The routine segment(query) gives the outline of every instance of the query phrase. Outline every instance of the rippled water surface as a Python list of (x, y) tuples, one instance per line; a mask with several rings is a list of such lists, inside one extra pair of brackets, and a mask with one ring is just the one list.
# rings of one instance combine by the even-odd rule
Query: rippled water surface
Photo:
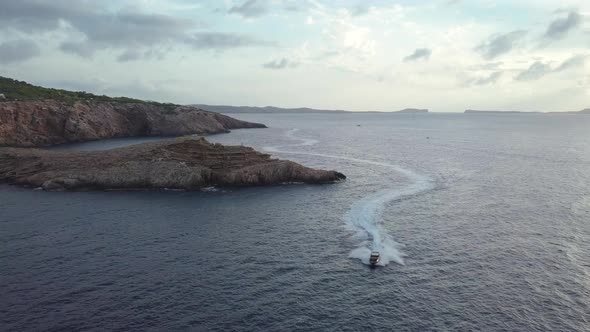
[[(424, 331), (437, 330), (460, 331), (589, 331), (590, 323), (590, 116), (581, 115), (323, 114), (243, 114), (238, 118), (266, 123), (270, 129), (240, 130), (208, 139), (226, 144), (243, 144), (313, 167), (335, 169), (349, 176), (344, 183), (323, 186), (297, 185), (239, 189), (222, 189), (203, 192), (109, 192), (51, 193), (0, 186), (0, 330), (157, 330), (282, 331), (286, 330), (365, 331)], [(104, 149), (143, 141), (137, 138), (59, 147), (65, 149)], [(365, 265), (369, 250), (382, 251), (382, 266), (372, 269)]]

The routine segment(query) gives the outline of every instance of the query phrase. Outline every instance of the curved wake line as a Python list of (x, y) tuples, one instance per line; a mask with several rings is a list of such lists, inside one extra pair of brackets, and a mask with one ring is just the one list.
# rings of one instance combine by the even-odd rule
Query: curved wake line
[(418, 174), (412, 171), (393, 164), (363, 159), (318, 153), (280, 150), (281, 147), (311, 146), (319, 142), (314, 139), (307, 139), (298, 137), (294, 134), (300, 130), (295, 128), (284, 133), (286, 137), (302, 143), (273, 147), (264, 147), (263, 149), (269, 152), (314, 156), (333, 159), (337, 159), (390, 168), (411, 180), (412, 184), (400, 189), (385, 189), (363, 198), (352, 205), (351, 209), (345, 214), (344, 219), (348, 229), (355, 233), (355, 237), (359, 242), (359, 246), (350, 252), (349, 257), (361, 260), (365, 264), (369, 264), (370, 251), (379, 251), (381, 255), (380, 265), (388, 265), (391, 261), (404, 265), (403, 257), (405, 256), (400, 250), (402, 246), (395, 241), (383, 228), (382, 221), (383, 210), (387, 203), (405, 197), (415, 195), (433, 188), (433, 184), (429, 178)]

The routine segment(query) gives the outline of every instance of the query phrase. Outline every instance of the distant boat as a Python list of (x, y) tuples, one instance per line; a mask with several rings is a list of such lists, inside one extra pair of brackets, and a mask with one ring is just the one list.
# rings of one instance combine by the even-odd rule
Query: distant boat
[(378, 252), (371, 252), (370, 259), (369, 261), (371, 266), (376, 266), (380, 261), (380, 253)]

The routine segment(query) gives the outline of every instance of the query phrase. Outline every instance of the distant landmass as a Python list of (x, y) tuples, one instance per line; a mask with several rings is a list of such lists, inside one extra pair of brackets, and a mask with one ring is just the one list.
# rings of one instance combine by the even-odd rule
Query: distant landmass
[(464, 111), (464, 113), (469, 114), (478, 114), (476, 113), (483, 114), (590, 114), (590, 108), (587, 108), (580, 111), (553, 112), (549, 112), (527, 111), (510, 111), (488, 110), (475, 110), (469, 109)]
[(468, 109), (463, 112), (467, 114), (471, 113), (472, 114), (476, 113), (499, 114), (497, 113), (504, 114), (535, 114), (540, 113), (542, 112), (532, 111), (509, 111), (489, 110), (476, 110)]
[(573, 111), (555, 112), (548, 112), (545, 114), (590, 114), (590, 109), (583, 109), (585, 110), (577, 111)]
[(348, 111), (342, 110), (325, 110), (309, 108), (305, 107), (301, 108), (284, 108), (269, 106), (264, 107), (244, 106), (215, 105), (195, 104), (190, 106), (192, 106), (203, 109), (208, 111), (220, 113), (344, 113)]
[[(297, 108), (285, 108), (270, 106), (263, 107), (245, 106), (213, 105), (199, 104), (194, 104), (190, 106), (213, 112), (222, 113), (358, 113), (354, 111), (340, 110), (333, 110), (317, 109), (305, 107)], [(580, 111), (562, 112), (550, 112), (528, 111), (513, 111), (491, 110), (484, 110), (468, 109), (463, 112), (466, 114), (542, 114), (565, 113), (578, 113), (590, 114), (590, 108), (587, 108)], [(406, 108), (401, 110), (388, 112), (384, 111), (371, 111), (357, 112), (360, 113), (381, 113), (414, 114), (421, 114), (430, 113), (429, 109), (411, 108)]]
[(427, 109), (423, 109), (411, 108), (407, 108), (399, 111), (394, 112), (396, 113), (427, 113), (430, 111)]
[[(190, 106), (213, 112), (222, 113), (355, 113), (354, 111), (340, 110), (335, 110), (317, 109), (305, 107), (297, 108), (283, 108), (271, 106), (262, 107), (248, 106), (213, 105), (199, 104), (194, 104)], [(428, 113), (429, 109), (407, 108), (399, 111), (387, 112), (366, 111), (361, 113)]]

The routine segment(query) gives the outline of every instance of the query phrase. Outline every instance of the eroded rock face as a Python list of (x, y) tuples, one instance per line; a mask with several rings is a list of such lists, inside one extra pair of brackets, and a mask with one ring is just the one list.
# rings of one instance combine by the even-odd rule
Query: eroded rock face
[(174, 107), (165, 107), (144, 103), (116, 103), (87, 101), (71, 104), (55, 101), (18, 101), (16, 102), (0, 102), (0, 146), (32, 147), (119, 137), (146, 136), (179, 136), (193, 134), (210, 134), (226, 132), (230, 129), (245, 128), (265, 128), (265, 125), (242, 121), (223, 115), (191, 107), (180, 106)]
[(0, 182), (38, 187), (51, 190), (165, 189), (163, 188), (193, 190), (211, 186), (256, 186), (295, 182), (310, 183), (329, 183), (346, 179), (344, 175), (335, 171), (315, 170), (290, 161), (272, 159), (269, 155), (258, 152), (249, 147), (212, 144), (202, 138), (196, 139), (179, 138), (156, 143), (146, 143), (113, 150), (86, 152), (67, 152), (19, 148), (0, 148)]

